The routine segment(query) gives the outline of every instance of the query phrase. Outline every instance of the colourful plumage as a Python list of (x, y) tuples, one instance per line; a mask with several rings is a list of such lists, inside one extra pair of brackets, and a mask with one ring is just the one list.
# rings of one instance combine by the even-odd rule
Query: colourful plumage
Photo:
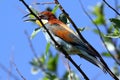
[[(46, 11), (45, 11), (43, 12), (42, 12), (38, 14), (39, 18), (44, 20), (48, 20), (49, 21), (45, 23), (46, 28), (47, 28), (57, 42), (70, 54), (73, 54), (78, 55), (83, 58), (95, 65), (102, 69), (105, 73), (106, 71), (109, 72), (112, 76), (116, 77), (110, 70), (107, 65), (103, 62), (102, 62), (103, 60), (101, 56), (100, 57), (99, 53), (93, 52), (93, 50), (91, 50), (91, 48), (79, 38), (77, 34), (65, 24), (56, 18), (54, 14), (50, 12)], [(55, 46), (54, 42), (53, 42), (48, 34), (44, 28), (42, 28), (44, 34), (48, 42), (49, 42), (54, 46)]]
[[(103, 70), (105, 71), (104, 65), (97, 59), (98, 55), (97, 54), (93, 54), (92, 51), (90, 51), (88, 46), (83, 42), (82, 41), (75, 32), (71, 29), (65, 24), (59, 20), (57, 19), (56, 18), (51, 12), (45, 11), (46, 12), (41, 12), (39, 15), (40, 18), (44, 20), (48, 20), (48, 21), (45, 25), (52, 35), (57, 42), (62, 46), (63, 46), (64, 49), (70, 54), (76, 54), (80, 56), (94, 64), (98, 66)], [(43, 28), (43, 31), (45, 35), (48, 42), (50, 42), (55, 46), (54, 42), (51, 40), (49, 36)]]

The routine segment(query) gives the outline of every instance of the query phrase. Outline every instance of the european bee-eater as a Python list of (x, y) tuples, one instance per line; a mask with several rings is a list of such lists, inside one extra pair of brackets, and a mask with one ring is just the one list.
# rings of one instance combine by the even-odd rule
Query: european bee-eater
[[(78, 55), (83, 58), (95, 65), (102, 69), (105, 73), (106, 71), (110, 73), (110, 75), (114, 75), (107, 66), (107, 65), (102, 62), (101, 62), (99, 53), (96, 53), (91, 50), (88, 45), (81, 40), (76, 33), (65, 24), (56, 18), (56, 16), (52, 13), (48, 11), (44, 11), (38, 14), (39, 18), (43, 20), (47, 20), (47, 22), (45, 22), (45, 25), (46, 27), (54, 38), (64, 49), (65, 50), (68, 52), (66, 53)], [(44, 28), (42, 28), (42, 29), (47, 41), (49, 42), (54, 46), (55, 46), (54, 42), (53, 42), (48, 34)], [(39, 24), (38, 22), (37, 24)]]

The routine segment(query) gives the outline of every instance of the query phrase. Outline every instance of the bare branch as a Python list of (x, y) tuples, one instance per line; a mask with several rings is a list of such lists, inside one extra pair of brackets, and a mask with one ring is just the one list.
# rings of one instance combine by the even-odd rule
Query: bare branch
[(32, 3), (36, 5), (40, 5), (51, 4), (56, 4), (53, 2), (43, 2), (39, 3)]
[(8, 80), (10, 80), (10, 76), (11, 78), (10, 74), (12, 71), (12, 67), (13, 67), (12, 63), (14, 60), (14, 55), (13, 57), (14, 51), (14, 47), (12, 47), (10, 57), (9, 63), (10, 65), (8, 76)]
[(67, 61), (68, 69), (70, 76), (70, 80), (73, 80), (73, 76), (70, 74), (72, 73), (71, 68), (69, 64), (69, 61)]
[(14, 66), (17, 72), (23, 80), (27, 80), (26, 79), (21, 73), (14, 62), (11, 63), (14, 65)]
[(7, 73), (10, 73), (8, 74), (16, 80), (20, 80), (19, 79), (16, 75), (11, 72), (1, 63), (0, 64), (0, 68)]
[(110, 5), (105, 1), (107, 0), (103, 0), (104, 3), (110, 8), (118, 15), (120, 16), (120, 13), (116, 10)]
[[(114, 0), (115, 2), (114, 6), (115, 4), (115, 10), (118, 11), (119, 10), (118, 5), (119, 1), (118, 3), (118, 0)], [(116, 19), (118, 17), (116, 13), (115, 15)]]
[[(39, 58), (34, 48), (29, 36), (28, 32), (25, 30), (24, 32), (27, 38), (31, 49), (34, 56), (39, 63), (42, 63)], [(41, 66), (40, 66), (42, 71), (45, 71), (43, 67)]]
[(36, 52), (33, 46), (29, 36), (27, 31), (25, 30), (24, 32), (29, 42), (30, 47), (34, 56), (38, 59), (37, 53)]

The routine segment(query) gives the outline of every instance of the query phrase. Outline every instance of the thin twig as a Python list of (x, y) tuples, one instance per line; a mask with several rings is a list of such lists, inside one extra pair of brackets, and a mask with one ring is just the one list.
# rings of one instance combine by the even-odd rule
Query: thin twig
[[(27, 38), (31, 49), (34, 56), (40, 65), (42, 63), (39, 58), (36, 52), (30, 39), (30, 37), (27, 31), (25, 30), (24, 32)], [(40, 66), (42, 71), (44, 72), (45, 70), (43, 66), (39, 65)]]
[(71, 68), (69, 62), (70, 61), (67, 61), (68, 69), (70, 77), (70, 80), (73, 80), (73, 76), (71, 75), (72, 73)]
[(69, 60), (62, 57), (64, 56), (61, 55), (62, 60), (64, 64), (67, 69), (68, 72), (70, 76), (70, 80), (73, 80), (73, 76), (70, 74), (72, 74), (71, 71), (72, 73), (71, 68), (69, 62)]
[[(101, 32), (97, 24), (95, 24), (93, 19), (91, 17), (87, 12), (84, 7), (81, 1), (82, 0), (79, 0), (79, 1), (84, 12), (88, 17), (90, 20), (95, 26), (98, 30), (100, 37), (100, 38), (104, 44), (105, 47), (110, 54), (110, 55), (114, 57), (110, 52), (109, 49), (108, 49), (106, 44), (105, 43), (104, 38), (103, 40)], [(107, 68), (107, 72), (116, 80), (120, 80), (116, 77), (116, 74), (115, 76), (111, 70), (110, 70), (106, 63), (103, 59), (99, 53), (98, 54), (99, 56), (101, 61), (105, 66)], [(116, 60), (116, 59), (115, 58), (115, 60)]]
[(103, 0), (104, 3), (110, 8), (118, 15), (120, 16), (120, 13), (116, 10), (110, 5), (105, 1), (107, 0)]
[(68, 60), (70, 60), (72, 64), (76, 67), (86, 80), (90, 80), (89, 79), (86, 75), (81, 69), (72, 59), (64, 49), (57, 43), (48, 30), (41, 20), (29, 7), (25, 2), (24, 0), (20, 0), (27, 8), (30, 12), (30, 13), (34, 15), (37, 20), (39, 20), (43, 27), (46, 31), (54, 43), (55, 43), (56, 47), (58, 47), (60, 51), (64, 54), (67, 59), (68, 57)]
[(25, 30), (24, 32), (27, 38), (31, 49), (33, 54), (35, 57), (35, 58), (39, 59), (38, 58), (37, 54), (33, 46), (29, 36), (27, 31)]
[[(22, 75), (14, 62), (14, 55), (13, 57), (14, 50), (13, 52), (14, 48), (13, 47), (12, 52), (10, 58), (10, 65), (12, 69), (12, 64), (14, 66), (17, 72), (23, 80), (26, 80), (24, 76)], [(11, 71), (10, 70), (10, 72), (11, 72)]]
[[(109, 50), (106, 44), (105, 43), (104, 38), (103, 40), (104, 42), (103, 43), (107, 51), (115, 61), (118, 65), (120, 65), (120, 61), (116, 58), (115, 57)], [(110, 40), (114, 47), (116, 47), (116, 41), (115, 43), (111, 37)], [(118, 48), (115, 48), (115, 52), (118, 53), (120, 52), (116, 49)], [(105, 22), (104, 27), (108, 27), (106, 23)], [(107, 33), (109, 33), (108, 30), (107, 28)]]
[[(115, 10), (118, 11), (119, 10), (118, 5), (119, 1), (118, 3), (118, 0), (114, 0), (115, 2), (114, 6), (115, 4)], [(118, 17), (116, 13), (115, 15), (116, 19)]]
[(9, 71), (4, 65), (0, 63), (0, 68), (5, 71), (5, 72), (11, 74), (9, 75), (15, 79), (15, 80), (19, 80), (19, 79), (16, 75), (11, 72), (9, 72)]
[(12, 47), (11, 52), (9, 63), (10, 65), (8, 76), (8, 80), (10, 80), (10, 76), (11, 78), (10, 74), (12, 71), (12, 67), (13, 67), (12, 63), (14, 60), (14, 55), (13, 57), (14, 51), (14, 47)]
[(27, 80), (26, 79), (21, 73), (14, 62), (12, 62), (12, 63), (15, 68), (17, 72), (23, 80)]
[[(115, 60), (116, 63), (117, 63), (118, 65), (120, 65), (120, 61), (119, 62), (117, 58), (115, 58), (115, 56), (111, 52), (110, 55), (112, 55), (111, 57)], [(114, 47), (116, 47), (117, 44), (116, 43), (117, 42), (117, 39), (113, 40), (111, 37), (110, 40)], [(115, 0), (115, 9), (116, 9), (116, 11), (118, 11), (118, 0)], [(103, 25), (105, 27), (107, 33), (110, 33), (109, 29), (108, 28), (107, 24), (105, 23)], [(115, 51), (116, 53), (119, 53), (119, 51), (117, 50), (117, 48), (115, 48)], [(117, 14), (115, 14), (116, 19), (117, 18)], [(109, 49), (108, 49), (109, 50)], [(110, 52), (110, 51), (109, 52)]]
[(32, 3), (36, 5), (40, 5), (51, 4), (56, 4), (53, 2), (43, 2), (39, 3)]
[[(119, 3), (118, 5), (119, 1), (118, 0), (114, 0), (115, 4), (114, 3), (115, 7), (115, 10), (118, 11), (119, 11)], [(118, 39), (115, 39), (114, 42), (112, 38), (112, 42), (114, 43), (114, 47), (118, 46), (117, 45)], [(115, 18), (118, 18), (118, 16), (119, 15), (115, 14)], [(119, 53), (118, 49), (116, 49), (116, 53)]]

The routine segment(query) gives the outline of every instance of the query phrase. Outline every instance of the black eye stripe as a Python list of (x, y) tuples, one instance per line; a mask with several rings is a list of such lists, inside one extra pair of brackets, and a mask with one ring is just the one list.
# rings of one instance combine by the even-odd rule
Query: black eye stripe
[(48, 16), (40, 14), (39, 16), (38, 14), (39, 18), (44, 19), (48, 19)]

